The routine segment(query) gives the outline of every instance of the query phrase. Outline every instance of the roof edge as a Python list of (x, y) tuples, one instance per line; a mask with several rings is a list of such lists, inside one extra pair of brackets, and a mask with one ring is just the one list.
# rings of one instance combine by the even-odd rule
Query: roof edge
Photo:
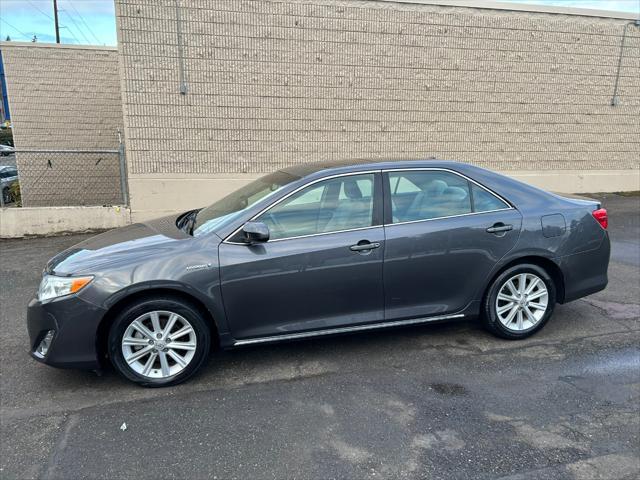
[(59, 49), (82, 50), (92, 50), (113, 51), (117, 51), (117, 46), (111, 46), (89, 45), (63, 44), (37, 42), (30, 42), (8, 41), (0, 41), (0, 48), (9, 48), (13, 47), (22, 48), (46, 48)]
[(493, 0), (373, 0), (380, 2), (403, 4), (417, 4), (437, 6), (458, 7), (495, 10), (552, 14), (562, 15), (594, 17), (609, 18), (627, 20), (636, 20), (640, 19), (640, 9), (636, 14), (616, 11), (584, 8), (529, 4), (525, 3), (510, 3)]

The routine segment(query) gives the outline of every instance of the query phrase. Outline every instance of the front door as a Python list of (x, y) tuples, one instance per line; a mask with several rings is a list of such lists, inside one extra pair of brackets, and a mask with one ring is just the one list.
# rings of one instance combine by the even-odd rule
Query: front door
[(385, 172), (386, 191), (388, 199), (384, 271), (386, 319), (414, 318), (456, 313), (464, 309), (486, 283), (487, 277), (499, 260), (515, 246), (521, 227), (521, 214), (491, 192), (479, 185), (451, 171), (432, 169)]
[(252, 245), (226, 241), (220, 245), (220, 263), (223, 300), (232, 335), (236, 340), (294, 333), (382, 321), (384, 316), (384, 300), (382, 270), (384, 251), (384, 229), (381, 224), (381, 180), (379, 172), (345, 175), (314, 182), (282, 200), (253, 220), (266, 223), (270, 231), (270, 241)]

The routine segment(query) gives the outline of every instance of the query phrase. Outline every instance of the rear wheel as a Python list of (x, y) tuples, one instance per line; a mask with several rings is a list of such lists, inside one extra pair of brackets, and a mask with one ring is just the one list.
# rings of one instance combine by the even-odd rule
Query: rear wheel
[(210, 332), (207, 324), (202, 318), (197, 308), (180, 300), (168, 298), (155, 298), (141, 301), (128, 307), (117, 316), (111, 327), (108, 340), (109, 354), (115, 368), (125, 377), (143, 386), (155, 387), (175, 385), (186, 380), (196, 373), (206, 359), (210, 345)]
[(483, 315), (485, 326), (493, 333), (503, 338), (512, 339), (523, 339), (533, 334), (542, 328), (552, 315), (556, 300), (556, 291), (554, 282), (544, 269), (534, 264), (521, 264), (512, 267), (501, 273), (493, 282), (485, 298), (483, 309)]

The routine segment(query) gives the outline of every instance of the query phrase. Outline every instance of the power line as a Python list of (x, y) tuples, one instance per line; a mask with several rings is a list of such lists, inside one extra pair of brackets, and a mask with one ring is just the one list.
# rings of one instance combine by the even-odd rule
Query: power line
[(31, 38), (31, 36), (23, 32), (13, 25), (8, 22), (2, 18), (0, 18), (0, 22), (1, 21), (7, 25), (12, 28), (20, 34), (27, 38)]
[(76, 8), (72, 2), (72, 0), (67, 0), (67, 2), (79, 17), (82, 22), (99, 45), (100, 41), (91, 28), (87, 23), (82, 15)]
[[(30, 5), (39, 12), (51, 20), (55, 20), (50, 15), (43, 11), (36, 5), (30, 0), (26, 0)], [(74, 32), (69, 27), (60, 25), (59, 29), (60, 28), (66, 29), (76, 42), (78, 44), (82, 43)], [(31, 38), (31, 36), (21, 31), (16, 27), (12, 25), (4, 19), (0, 19), (9, 26), (11, 27), (22, 35), (27, 38)], [(70, 17), (72, 21), (74, 20)], [(78, 31), (82, 33), (81, 30)]]
[(61, 27), (58, 22), (57, 8), (56, 1), (54, 0), (53, 5), (54, 13), (54, 17), (42, 10), (35, 4), (30, 0), (26, 1), (37, 11), (46, 17), (54, 22), (55, 35), (56, 39), (56, 43), (60, 43), (59, 30)]
[[(75, 20), (69, 13), (67, 10), (61, 9), (60, 8), (59, 12), (64, 12), (74, 25), (79, 32), (83, 37), (86, 40), (87, 44), (91, 44), (91, 42), (81, 29), (80, 29)], [(68, 30), (71, 32), (71, 29)]]
[(81, 42), (78, 38), (70, 28), (66, 26), (60, 26), (61, 29), (66, 29), (76, 41), (77, 44), (81, 44)]
[(27, 0), (30, 5), (39, 12), (51, 20), (53, 20), (53, 17), (42, 10), (37, 6), (30, 0)]

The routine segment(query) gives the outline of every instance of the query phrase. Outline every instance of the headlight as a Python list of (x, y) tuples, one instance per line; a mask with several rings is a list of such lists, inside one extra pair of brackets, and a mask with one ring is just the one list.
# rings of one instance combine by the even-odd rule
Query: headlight
[(38, 300), (41, 301), (78, 292), (93, 280), (93, 276), (75, 277), (61, 277), (45, 274), (41, 282), (38, 293)]

